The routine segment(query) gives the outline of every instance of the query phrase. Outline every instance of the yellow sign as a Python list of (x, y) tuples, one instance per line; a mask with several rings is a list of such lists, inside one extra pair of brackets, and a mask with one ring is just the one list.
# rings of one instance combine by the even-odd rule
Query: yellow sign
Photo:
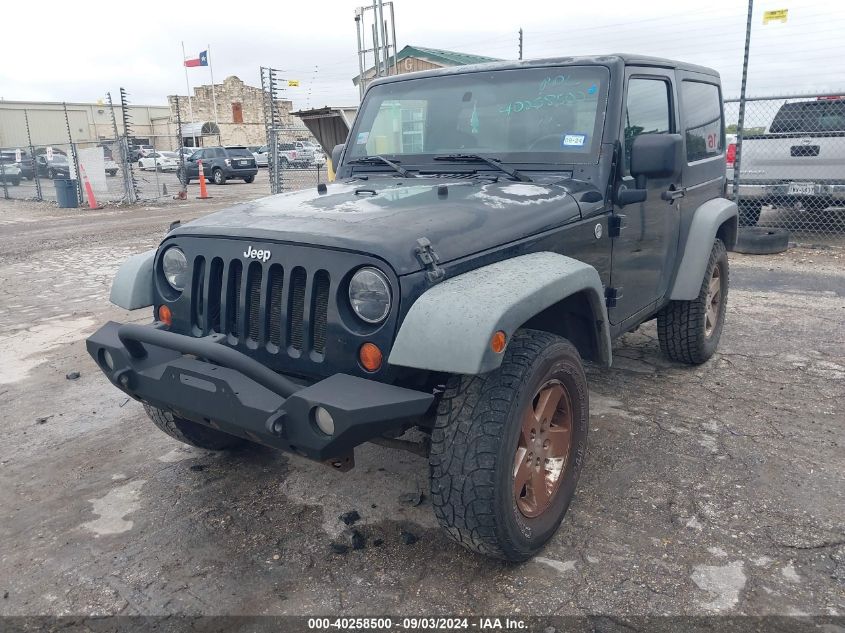
[(299, 84), (299, 80), (288, 80), (288, 86), (291, 87), (299, 87), (300, 83)]
[(787, 23), (788, 9), (780, 9), (778, 10), (765, 11), (763, 17), (763, 23), (764, 25), (774, 21), (785, 23)]

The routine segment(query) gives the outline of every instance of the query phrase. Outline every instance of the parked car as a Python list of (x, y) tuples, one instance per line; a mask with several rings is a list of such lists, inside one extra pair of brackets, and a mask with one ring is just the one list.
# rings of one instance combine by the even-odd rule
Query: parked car
[(283, 142), (278, 144), (278, 154), (279, 168), (283, 169), (294, 168), (306, 168), (311, 164), (313, 156), (305, 153), (301, 150), (297, 150), (295, 143), (289, 143)]
[(70, 178), (70, 164), (67, 158), (64, 154), (57, 153), (54, 151), (52, 159), (48, 161), (46, 154), (36, 155), (36, 168), (39, 176), (45, 176), (50, 179), (59, 178)]
[[(739, 192), (740, 224), (745, 225), (756, 225), (760, 217), (762, 206), (791, 207), (800, 204), (807, 209), (822, 210), (828, 207), (845, 205), (845, 141), (845, 97), (820, 97), (814, 100), (783, 103), (764, 134), (744, 135), (740, 159)], [(737, 149), (731, 150), (729, 145), (728, 180), (729, 186), (733, 181), (733, 160)]]
[(264, 146), (258, 146), (253, 149), (249, 148), (255, 159), (257, 167), (268, 167), (268, 149), (266, 145)]
[[(0, 150), (0, 164), (9, 165), (15, 165), (21, 170), (21, 177), (30, 180), (34, 179), (35, 171), (34, 163), (27, 149), (18, 149), (6, 149)], [(20, 151), (21, 160), (17, 162), (17, 151)]]
[[(643, 56), (606, 55), (485, 64), (385, 77), (369, 84), (345, 145), (332, 150), (337, 182), (242, 203), (171, 229), (156, 250), (135, 256), (118, 270), (110, 299), (124, 309), (151, 308), (152, 324), (107, 322), (87, 340), (87, 350), (112, 385), (143, 404), (153, 424), (176, 440), (205, 449), (221, 450), (254, 442), (306, 456), (342, 472), (355, 466), (355, 447), (419, 429), (424, 441), (390, 443), (429, 455), (431, 506), (449, 538), (477, 553), (514, 561), (529, 560), (553, 537), (573, 500), (587, 451), (590, 390), (582, 360), (610, 367), (614, 340), (655, 318), (660, 351), (677, 363), (699, 365), (714, 356), (726, 321), (730, 252), (737, 241), (737, 206), (725, 197), (724, 125), (719, 74), (702, 66)], [(667, 364), (654, 378), (670, 382), (675, 367)], [(570, 530), (589, 532), (589, 516), (583, 522)], [(333, 485), (315, 476), (312, 487)]]
[(17, 163), (8, 163), (0, 162), (0, 180), (15, 186), (19, 186), (22, 178), (22, 172)]
[(156, 151), (153, 145), (141, 144), (138, 150), (140, 157), (144, 157), (148, 156)]
[(224, 185), (228, 179), (242, 179), (247, 183), (253, 182), (258, 172), (255, 159), (246, 147), (239, 146), (237, 147), (212, 147), (200, 149), (192, 154), (185, 162), (185, 173), (179, 167), (178, 174), (181, 181), (187, 184), (199, 178), (199, 161), (202, 160), (204, 177), (218, 185)]
[(140, 158), (138, 162), (139, 168), (143, 170), (166, 171), (176, 171), (180, 163), (179, 155), (175, 152), (163, 151), (165, 152), (152, 152)]

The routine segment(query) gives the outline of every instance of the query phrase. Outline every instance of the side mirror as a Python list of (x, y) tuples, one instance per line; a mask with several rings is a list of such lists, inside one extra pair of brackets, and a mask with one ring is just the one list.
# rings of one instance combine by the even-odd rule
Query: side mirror
[(631, 175), (636, 178), (638, 188), (645, 188), (645, 179), (650, 178), (670, 178), (676, 176), (680, 171), (683, 159), (683, 142), (680, 134), (663, 134), (647, 133), (636, 136), (631, 147)]
[(343, 153), (344, 148), (344, 144), (337, 144), (333, 149), (331, 153), (332, 167), (335, 171), (337, 170)]

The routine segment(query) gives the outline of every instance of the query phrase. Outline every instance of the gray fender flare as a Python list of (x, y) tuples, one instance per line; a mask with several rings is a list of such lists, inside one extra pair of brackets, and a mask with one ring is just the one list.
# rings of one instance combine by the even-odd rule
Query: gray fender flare
[[(720, 226), (728, 220), (737, 217), (737, 205), (732, 201), (722, 198), (716, 198), (706, 202), (696, 209), (688, 233), (684, 247), (683, 254), (670, 295), (671, 300), (691, 300), (696, 298), (699, 294), (713, 244)], [(727, 235), (726, 249), (730, 250), (734, 249), (736, 238), (736, 220)]]
[(517, 257), (485, 266), (449, 279), (429, 289), (412, 305), (401, 326), (388, 359), (391, 365), (462, 374), (481, 374), (500, 367), (503, 353), (495, 354), (490, 345), (493, 334), (500, 330), (510, 339), (518, 328), (536, 314), (577, 292), (586, 291), (596, 322), (600, 322), (599, 353), (603, 362), (611, 365), (611, 342), (602, 284), (597, 271), (586, 263), (556, 253), (542, 252)]
[(128, 310), (132, 310), (152, 306), (154, 301), (153, 276), (153, 267), (156, 249), (152, 249), (143, 253), (131, 256), (119, 267), (112, 284), (110, 295), (111, 303)]

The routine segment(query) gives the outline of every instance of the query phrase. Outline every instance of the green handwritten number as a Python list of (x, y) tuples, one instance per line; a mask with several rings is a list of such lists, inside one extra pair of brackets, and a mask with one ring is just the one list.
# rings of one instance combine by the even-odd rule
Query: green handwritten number
[(506, 107), (500, 108), (499, 112), (508, 116), (511, 114), (512, 110), (512, 104), (508, 103)]

